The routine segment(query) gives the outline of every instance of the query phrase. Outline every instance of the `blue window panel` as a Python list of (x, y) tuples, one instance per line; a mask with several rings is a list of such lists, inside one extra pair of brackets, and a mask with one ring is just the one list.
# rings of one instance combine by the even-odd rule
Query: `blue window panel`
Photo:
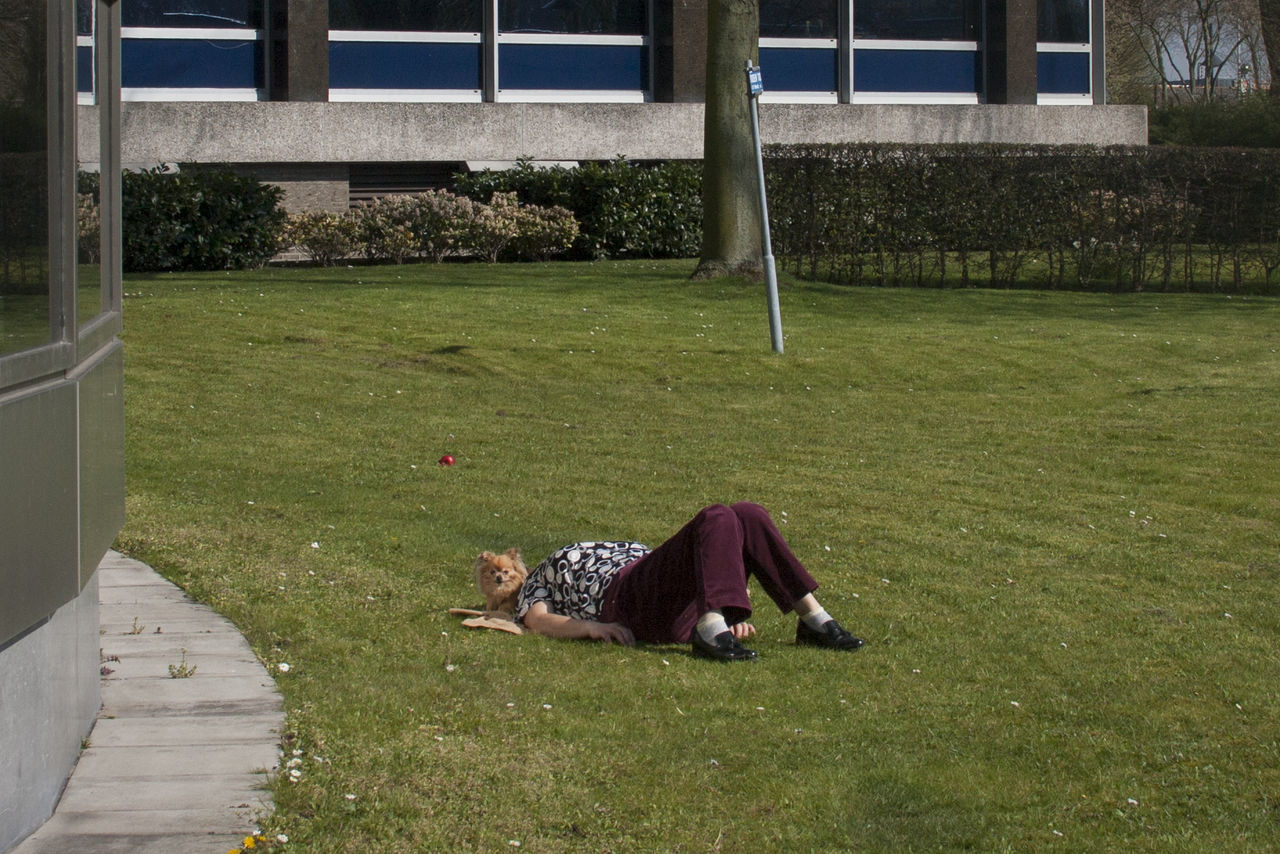
[(336, 89), (460, 89), (473, 90), (481, 88), (481, 45), (465, 43), (417, 43), (339, 42), (330, 42), (330, 87)]
[(854, 55), (854, 91), (876, 92), (929, 93), (975, 93), (979, 91), (980, 69), (980, 57), (977, 51), (897, 50), (855, 50)]
[(1090, 54), (1081, 52), (1077, 53), (1046, 52), (1038, 55), (1037, 69), (1039, 92), (1047, 94), (1078, 94), (1087, 95), (1091, 93)]
[(259, 89), (264, 87), (263, 45), (260, 41), (184, 39), (123, 39), (121, 49), (122, 86), (128, 88), (216, 88)]
[(835, 92), (838, 86), (837, 50), (812, 48), (762, 48), (760, 50), (760, 65), (766, 91)]
[(644, 90), (648, 88), (648, 48), (641, 45), (545, 45), (510, 44), (499, 46), (499, 88), (506, 89), (563, 90)]
[(94, 71), (93, 66), (94, 52), (92, 47), (76, 45), (76, 67), (77, 93), (93, 93), (93, 79)]

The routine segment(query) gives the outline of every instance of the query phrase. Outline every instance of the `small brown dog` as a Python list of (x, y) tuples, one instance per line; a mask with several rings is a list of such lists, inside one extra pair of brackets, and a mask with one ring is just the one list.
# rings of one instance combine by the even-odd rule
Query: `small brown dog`
[(489, 612), (501, 612), (509, 616), (515, 613), (518, 594), (528, 574), (518, 549), (512, 548), (501, 554), (486, 551), (477, 556), (474, 567), (477, 586), (485, 599), (485, 609)]

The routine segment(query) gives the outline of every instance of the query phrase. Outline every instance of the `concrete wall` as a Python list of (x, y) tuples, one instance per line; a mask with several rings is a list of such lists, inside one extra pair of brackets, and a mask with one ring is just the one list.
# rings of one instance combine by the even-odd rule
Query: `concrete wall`
[[(522, 157), (543, 160), (609, 159), (620, 155), (635, 159), (699, 159), (702, 155), (703, 106), (696, 103), (603, 104), (447, 104), (284, 102), (219, 103), (197, 102), (132, 102), (123, 106), (122, 160), (127, 164), (152, 165), (162, 162), (227, 163), (325, 163), (513, 160)], [(1146, 108), (1134, 106), (934, 105), (802, 105), (765, 103), (759, 108), (765, 143), (872, 141), (897, 142), (974, 142), (1118, 144), (1147, 144)], [(97, 131), (93, 108), (81, 107), (79, 134), (86, 152)]]
[(80, 595), (57, 610), (50, 618), (0, 647), (0, 800), (0, 852), (7, 849), (40, 826), (51, 813), (79, 753), (81, 742), (91, 729), (100, 705), (98, 576), (93, 573)]

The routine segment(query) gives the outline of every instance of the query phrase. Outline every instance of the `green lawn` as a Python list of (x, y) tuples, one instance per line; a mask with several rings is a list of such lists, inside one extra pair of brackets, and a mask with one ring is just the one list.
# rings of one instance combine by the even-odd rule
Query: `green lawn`
[[(277, 781), (271, 833), (287, 833), (289, 851), (683, 851), (1268, 851), (1280, 846), (1280, 596), (1279, 301), (1262, 298), (834, 288), (783, 281), (784, 357), (770, 352), (763, 289), (729, 281), (689, 283), (692, 262), (511, 265), (447, 265), (129, 277), (125, 287), (129, 518), (119, 544), (236, 621), (277, 678), (290, 716), (285, 758), (299, 758), (300, 781)], [(604, 536), (659, 542), (705, 503), (749, 499), (766, 504), (820, 582), (823, 604), (869, 644), (853, 656), (793, 647), (794, 622), (760, 598), (758, 662), (727, 667), (691, 658), (682, 647), (608, 647), (461, 629), (445, 608), (478, 603), (469, 568), (479, 550), (521, 546), (531, 564), (562, 543)]]

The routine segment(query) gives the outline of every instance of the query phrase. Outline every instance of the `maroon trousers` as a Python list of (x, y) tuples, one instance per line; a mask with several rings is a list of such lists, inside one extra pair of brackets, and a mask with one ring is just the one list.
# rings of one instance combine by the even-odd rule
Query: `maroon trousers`
[(655, 643), (688, 642), (699, 615), (713, 609), (721, 610), (730, 625), (747, 620), (752, 610), (747, 591), (747, 576), (752, 575), (784, 613), (790, 611), (798, 600), (817, 589), (817, 583), (795, 557), (763, 506), (742, 502), (730, 506), (719, 504), (704, 508), (674, 536), (647, 555), (625, 567), (607, 589), (602, 611), (602, 621), (622, 623), (632, 630), (638, 640)]

